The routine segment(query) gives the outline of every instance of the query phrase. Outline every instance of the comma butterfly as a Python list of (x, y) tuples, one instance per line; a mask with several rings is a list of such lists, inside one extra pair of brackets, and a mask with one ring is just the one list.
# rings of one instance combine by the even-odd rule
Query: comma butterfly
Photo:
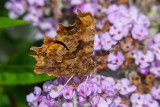
[(46, 73), (51, 76), (62, 77), (68, 77), (73, 75), (79, 77), (85, 76), (90, 72), (93, 70), (93, 62), (91, 61), (93, 54), (93, 49), (95, 33), (95, 23), (93, 17), (90, 12), (86, 13), (82, 13), (79, 9), (78, 14), (74, 24), (72, 25), (67, 26), (59, 25), (59, 29), (57, 30), (57, 34), (54, 40), (48, 37), (44, 37), (44, 44), (40, 47), (31, 47), (31, 51), (32, 50), (36, 51), (36, 54), (32, 54), (31, 56), (35, 57), (37, 63), (36, 63), (34, 72), (39, 73), (37, 74)]

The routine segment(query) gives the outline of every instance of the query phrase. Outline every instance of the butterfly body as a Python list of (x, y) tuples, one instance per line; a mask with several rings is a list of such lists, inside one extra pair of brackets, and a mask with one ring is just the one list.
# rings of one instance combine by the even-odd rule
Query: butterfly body
[(93, 54), (93, 50), (95, 31), (95, 25), (94, 20), (91, 14), (92, 13), (83, 13), (79, 11), (78, 10), (78, 15), (75, 24), (67, 26), (59, 25), (59, 28), (56, 35), (55, 39), (50, 39), (52, 38), (46, 37), (44, 39), (44, 44), (40, 47), (33, 47), (30, 49), (36, 51), (37, 54), (31, 55), (32, 56), (36, 58), (35, 72), (38, 73), (46, 73), (49, 75), (59, 77), (68, 77), (73, 75), (73, 74), (78, 77), (86, 76), (88, 73), (92, 71), (93, 67), (93, 62), (91, 61)]

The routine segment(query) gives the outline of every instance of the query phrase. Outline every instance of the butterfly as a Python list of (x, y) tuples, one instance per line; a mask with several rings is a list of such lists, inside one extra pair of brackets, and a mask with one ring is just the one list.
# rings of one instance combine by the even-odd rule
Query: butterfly
[(69, 77), (73, 75), (77, 77), (87, 76), (86, 75), (93, 70), (93, 63), (91, 59), (92, 59), (95, 33), (95, 24), (94, 19), (91, 13), (90, 12), (84, 13), (82, 13), (79, 9), (77, 12), (78, 14), (74, 24), (68, 26), (64, 26), (60, 24), (59, 25), (55, 39), (52, 39), (48, 37), (44, 37), (44, 44), (40, 47), (31, 47), (31, 51), (32, 50), (36, 52), (36, 54), (30, 54), (36, 59), (36, 63), (34, 71), (36, 74), (46, 73), (50, 76), (63, 77)]

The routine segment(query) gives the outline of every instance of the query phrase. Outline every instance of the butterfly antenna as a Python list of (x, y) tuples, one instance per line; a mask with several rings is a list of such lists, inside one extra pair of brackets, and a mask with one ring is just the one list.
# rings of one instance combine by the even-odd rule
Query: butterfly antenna
[(67, 81), (63, 86), (61, 90), (62, 92), (63, 89), (69, 82), (73, 77), (75, 74), (73, 74)]
[(87, 76), (84, 87), (84, 93), (85, 91), (85, 87), (89, 77), (87, 74)]

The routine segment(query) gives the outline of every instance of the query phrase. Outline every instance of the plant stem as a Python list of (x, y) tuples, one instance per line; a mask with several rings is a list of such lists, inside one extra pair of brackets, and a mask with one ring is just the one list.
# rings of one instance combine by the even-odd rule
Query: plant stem
[(18, 107), (14, 99), (12, 94), (10, 93), (7, 94), (7, 95), (10, 101), (11, 105), (11, 107)]

